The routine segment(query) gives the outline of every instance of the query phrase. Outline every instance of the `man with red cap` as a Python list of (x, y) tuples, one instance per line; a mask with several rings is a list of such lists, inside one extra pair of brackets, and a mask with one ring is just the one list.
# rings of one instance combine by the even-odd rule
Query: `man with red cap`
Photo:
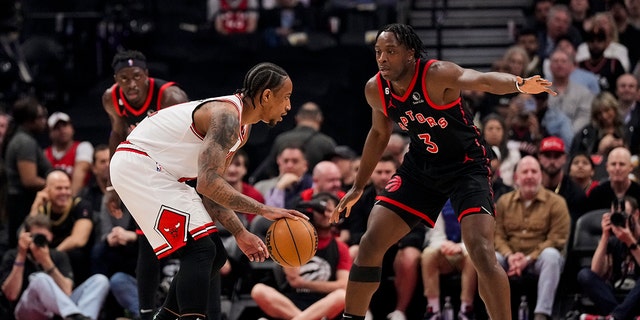
[(544, 138), (540, 143), (538, 157), (542, 171), (542, 183), (544, 187), (563, 197), (567, 203), (572, 220), (574, 224), (578, 217), (585, 212), (586, 194), (564, 171), (567, 161), (567, 154), (565, 144), (561, 138), (554, 136)]

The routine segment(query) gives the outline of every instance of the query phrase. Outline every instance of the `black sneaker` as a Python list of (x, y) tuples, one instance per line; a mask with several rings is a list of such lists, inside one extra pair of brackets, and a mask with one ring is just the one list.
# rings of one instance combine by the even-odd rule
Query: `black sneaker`
[(440, 320), (441, 318), (440, 312), (433, 312), (433, 310), (431, 306), (427, 307), (427, 311), (424, 316), (424, 319), (422, 320)]

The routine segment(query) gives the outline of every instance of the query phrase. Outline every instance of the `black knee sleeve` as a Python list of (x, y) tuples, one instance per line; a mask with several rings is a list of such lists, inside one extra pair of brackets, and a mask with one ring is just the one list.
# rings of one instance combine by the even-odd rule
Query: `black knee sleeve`
[(381, 278), (381, 267), (363, 267), (353, 264), (349, 276), (349, 280), (356, 282), (380, 282)]

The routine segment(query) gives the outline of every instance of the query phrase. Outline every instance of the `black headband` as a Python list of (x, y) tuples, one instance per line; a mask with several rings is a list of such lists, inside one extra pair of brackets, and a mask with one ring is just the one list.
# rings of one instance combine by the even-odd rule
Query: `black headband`
[(116, 73), (122, 69), (124, 68), (131, 67), (137, 67), (147, 70), (146, 61), (138, 59), (126, 59), (128, 60), (123, 60), (119, 61), (114, 65), (113, 70), (114, 68), (114, 73)]

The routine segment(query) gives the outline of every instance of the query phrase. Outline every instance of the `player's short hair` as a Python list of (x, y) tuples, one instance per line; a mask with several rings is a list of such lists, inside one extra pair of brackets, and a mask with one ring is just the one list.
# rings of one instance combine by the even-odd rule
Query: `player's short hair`
[(242, 89), (237, 90), (236, 93), (241, 93), (252, 100), (254, 108), (256, 107), (256, 103), (255, 99), (259, 97), (265, 89), (275, 90), (282, 86), (285, 80), (289, 76), (283, 68), (275, 64), (267, 62), (263, 62), (256, 65), (247, 72), (244, 79)]
[(395, 24), (389, 24), (381, 28), (378, 32), (376, 37), (376, 41), (382, 32), (391, 32), (395, 34), (399, 42), (404, 45), (409, 49), (414, 49), (414, 56), (417, 60), (422, 57), (424, 52), (425, 56), (426, 53), (423, 42), (415, 31), (412, 26), (405, 24), (393, 23)]

